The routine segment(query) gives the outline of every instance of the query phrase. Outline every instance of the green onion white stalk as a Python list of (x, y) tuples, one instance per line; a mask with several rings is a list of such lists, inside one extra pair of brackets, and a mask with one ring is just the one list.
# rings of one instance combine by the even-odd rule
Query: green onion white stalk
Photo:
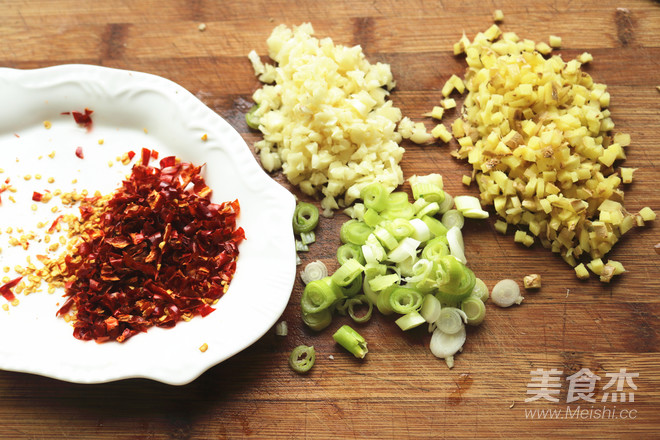
[(519, 285), (516, 281), (509, 279), (503, 279), (494, 286), (491, 292), (491, 298), (494, 304), (500, 307), (509, 307), (515, 304), (521, 304), (522, 300), (524, 299), (521, 294)]

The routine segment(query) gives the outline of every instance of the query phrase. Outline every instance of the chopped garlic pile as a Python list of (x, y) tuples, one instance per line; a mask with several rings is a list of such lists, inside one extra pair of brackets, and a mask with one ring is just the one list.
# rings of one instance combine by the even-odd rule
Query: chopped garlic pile
[[(622, 178), (617, 173), (614, 162), (625, 158), (625, 149), (630, 143), (630, 136), (622, 133), (611, 135), (614, 125), (608, 109), (610, 98), (605, 85), (596, 83), (580, 66), (593, 58), (588, 54), (582, 54), (578, 59), (565, 62), (557, 55), (545, 57), (561, 41), (551, 37), (550, 45), (521, 39), (514, 33), (502, 33), (496, 24), (483, 33), (479, 33), (472, 42), (464, 35), (454, 47), (455, 54), (465, 53), (468, 67), (464, 82), (453, 75), (442, 91), (446, 97), (455, 89), (461, 93), (464, 86), (467, 93), (461, 118), (454, 121), (451, 131), (461, 147), (454, 155), (473, 164), (472, 180), (477, 180), (483, 203), (494, 205), (496, 211), (507, 223), (499, 222), (495, 225), (499, 231), (506, 232), (506, 223), (526, 226), (531, 235), (523, 230), (516, 231), (515, 240), (529, 246), (538, 239), (542, 245), (561, 255), (570, 265), (576, 266), (580, 257), (588, 255), (595, 261), (609, 252), (622, 235), (656, 216), (649, 208), (632, 215), (623, 206)], [(632, 169), (621, 173), (626, 182), (632, 181)], [(436, 129), (437, 136), (446, 141), (449, 137), (440, 129)]]
[(398, 145), (403, 137), (409, 137), (418, 142), (427, 142), (432, 138), (405, 117), (406, 134), (397, 129), (397, 123), (402, 120), (402, 112), (386, 99), (395, 84), (389, 65), (381, 63), (371, 64), (367, 61), (360, 46), (348, 47), (334, 44), (330, 38), (318, 39), (314, 37), (312, 25), (307, 23), (292, 29), (282, 25), (275, 28), (267, 41), (269, 55), (279, 66), (264, 65), (254, 51), (250, 52), (249, 58), (259, 79), (266, 84), (254, 93), (253, 98), (258, 106), (254, 113), (264, 138), (254, 145), (263, 166), (268, 172), (282, 168), (286, 178), (308, 195), (323, 194), (322, 206), (327, 214), (332, 210), (349, 205), (360, 195), (361, 188), (370, 182), (377, 181), (392, 189), (403, 182), (402, 170), (399, 165), (405, 150)]

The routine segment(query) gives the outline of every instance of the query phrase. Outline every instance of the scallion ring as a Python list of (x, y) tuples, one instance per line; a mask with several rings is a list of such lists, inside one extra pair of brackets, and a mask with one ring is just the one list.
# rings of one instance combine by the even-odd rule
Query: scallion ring
[(471, 293), (470, 292), (470, 296), (474, 296), (480, 298), (482, 302), (486, 302), (489, 298), (489, 292), (488, 288), (484, 282), (484, 281), (479, 278), (475, 278), (475, 284)]
[(347, 286), (340, 286), (341, 291), (344, 297), (353, 297), (363, 289), (363, 276), (360, 272)]
[(422, 251), (421, 257), (424, 259), (434, 261), (440, 257), (449, 255), (449, 248), (445, 242), (445, 239), (442, 237), (437, 237), (430, 240), (424, 247)]
[(333, 283), (330, 277), (326, 277), (320, 280), (313, 281), (306, 285), (303, 291), (301, 302), (301, 306), (303, 313), (309, 314), (312, 313), (317, 313), (328, 308), (334, 304), (337, 299), (341, 296), (341, 293), (338, 286)]
[(342, 224), (340, 231), (340, 238), (343, 243), (351, 243), (359, 246), (364, 245), (369, 235), (372, 233), (373, 229), (364, 222), (353, 219), (351, 219)]
[(424, 298), (421, 309), (420, 308), (420, 313), (428, 323), (435, 323), (439, 319), (441, 310), (442, 309), (440, 301), (432, 294), (427, 294)]
[(357, 276), (361, 275), (365, 268), (356, 259), (352, 259), (352, 258), (345, 261), (337, 270), (331, 277), (332, 281), (337, 285), (341, 287), (349, 286)]
[(330, 325), (332, 321), (332, 311), (328, 308), (316, 313), (305, 314), (304, 312), (302, 315), (302, 319), (305, 324), (311, 329), (316, 331), (320, 331), (324, 329)]
[(467, 319), (466, 314), (460, 309), (453, 307), (445, 307), (441, 309), (439, 318), (436, 322), (438, 329), (447, 334), (453, 334), (459, 331), (463, 327), (464, 323)]
[(300, 373), (305, 373), (309, 371), (313, 366), (315, 362), (315, 351), (313, 346), (300, 345), (293, 349), (290, 355), (289, 360), (289, 365), (295, 372)]
[[(373, 304), (369, 301), (365, 295), (358, 295), (354, 297), (346, 300), (347, 308), (348, 315), (357, 323), (365, 323), (371, 318), (373, 310)], [(364, 304), (367, 308), (367, 311), (363, 315), (359, 316), (356, 313), (355, 308)]]
[(294, 210), (293, 223), (293, 231), (298, 234), (314, 230), (318, 224), (319, 218), (319, 212), (317, 207), (310, 203), (304, 202), (298, 202)]
[(420, 291), (409, 287), (398, 287), (393, 289), (389, 296), (389, 307), (395, 312), (401, 314), (406, 314), (413, 311), (417, 311), (421, 308), (424, 296)]
[(328, 276), (327, 268), (323, 262), (319, 260), (317, 260), (307, 264), (304, 269), (300, 274), (301, 279), (305, 285), (313, 281), (320, 280)]
[(444, 213), (441, 221), (446, 228), (449, 229), (455, 226), (461, 229), (464, 225), (465, 220), (463, 214), (459, 211), (455, 209), (451, 209)]
[(383, 184), (376, 182), (374, 182), (361, 189), (360, 196), (364, 202), (364, 205), (369, 209), (373, 209), (376, 213), (383, 211), (388, 206), (389, 200), (389, 192)]
[(478, 325), (482, 323), (485, 317), (486, 313), (486, 309), (484, 304), (481, 299), (475, 296), (470, 296), (464, 300), (461, 304), (461, 310), (466, 314), (467, 318), (467, 324), (472, 325)]

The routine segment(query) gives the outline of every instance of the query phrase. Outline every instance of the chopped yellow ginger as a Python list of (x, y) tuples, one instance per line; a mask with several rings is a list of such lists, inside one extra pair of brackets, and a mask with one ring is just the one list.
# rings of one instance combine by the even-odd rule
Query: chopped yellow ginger
[[(472, 41), (463, 34), (453, 51), (465, 54), (468, 68), (462, 82), (465, 87), (465, 98), (460, 117), (451, 124), (451, 131), (459, 146), (453, 155), (470, 163), (473, 169), (472, 180), (478, 184), (482, 203), (493, 206), (503, 222), (495, 223), (497, 232), (506, 232), (506, 223), (517, 225), (514, 241), (530, 246), (536, 241), (559, 255), (576, 270), (578, 277), (585, 277), (586, 267), (579, 260), (591, 260), (587, 266), (599, 276), (603, 270), (602, 260), (622, 235), (656, 217), (650, 207), (632, 215), (623, 206), (623, 191), (620, 184), (632, 182), (633, 168), (617, 170), (617, 163), (626, 158), (626, 149), (631, 143), (629, 134), (613, 132), (615, 127), (609, 110), (610, 96), (606, 85), (597, 83), (581, 66), (594, 59), (587, 51), (574, 60), (564, 61), (560, 55), (552, 55), (552, 49), (562, 46), (562, 38), (552, 35), (546, 44), (523, 39), (511, 32), (502, 33), (496, 24), (486, 31), (477, 34)], [(455, 88), (456, 80), (450, 79), (443, 90), (445, 98)]]

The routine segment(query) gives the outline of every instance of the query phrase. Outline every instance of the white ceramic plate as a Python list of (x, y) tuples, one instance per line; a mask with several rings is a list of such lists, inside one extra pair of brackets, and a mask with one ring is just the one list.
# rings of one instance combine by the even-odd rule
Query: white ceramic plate
[[(188, 383), (212, 366), (248, 347), (266, 333), (281, 315), (289, 300), (295, 276), (295, 249), (291, 223), (295, 201), (292, 195), (263, 171), (241, 137), (229, 124), (190, 93), (171, 81), (149, 74), (84, 65), (66, 65), (34, 70), (0, 69), (0, 170), (0, 185), (8, 178), (17, 192), (4, 191), (0, 196), (0, 277), (15, 277), (14, 266), (26, 264), (26, 256), (45, 252), (44, 230), (37, 222), (52, 222), (57, 215), (50, 210), (59, 202), (36, 203), (31, 200), (33, 191), (71, 190), (107, 193), (118, 187), (123, 177), (130, 173), (130, 168), (115, 159), (130, 150), (139, 154), (142, 147), (158, 150), (161, 156), (175, 155), (186, 161), (206, 165), (204, 175), (216, 202), (238, 199), (241, 206), (239, 225), (245, 229), (246, 239), (241, 245), (235, 276), (228, 291), (216, 305), (216, 311), (204, 318), (198, 317), (169, 329), (153, 328), (122, 343), (111, 342), (102, 344), (74, 339), (70, 325), (55, 316), (63, 294), (61, 289), (50, 295), (44, 285), (42, 291), (28, 295), (18, 294), (19, 305), (0, 310), (0, 369), (27, 372), (79, 383), (95, 383), (140, 377), (178, 385)], [(92, 109), (93, 126), (89, 131), (62, 112), (80, 111)], [(10, 235), (17, 238), (30, 232), (36, 233), (27, 250), (9, 244)], [(83, 160), (75, 156), (77, 146), (83, 147)], [(208, 350), (202, 353), (198, 348), (208, 344)], [(43, 121), (48, 121), (53, 125), (47, 130)]]

